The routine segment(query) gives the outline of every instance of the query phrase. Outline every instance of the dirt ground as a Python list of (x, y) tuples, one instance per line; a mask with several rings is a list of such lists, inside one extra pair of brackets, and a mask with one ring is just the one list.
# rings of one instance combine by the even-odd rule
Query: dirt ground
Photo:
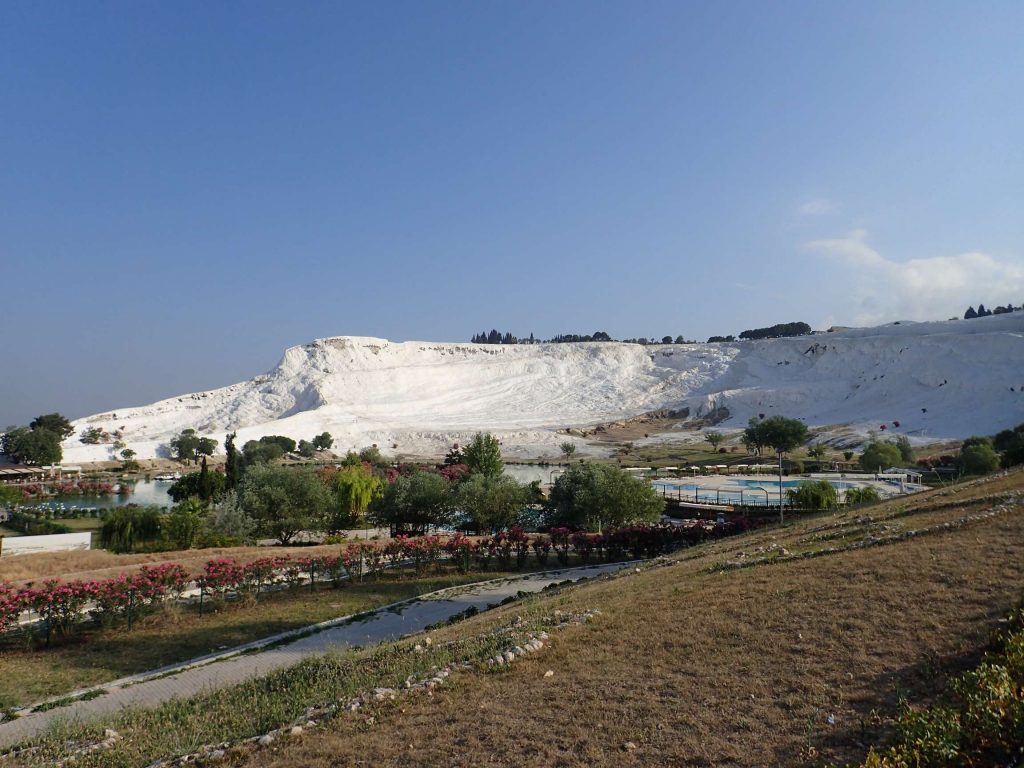
[(177, 563), (190, 570), (199, 571), (207, 561), (222, 557), (231, 558), (243, 563), (260, 558), (282, 555), (309, 556), (320, 554), (338, 554), (338, 544), (306, 547), (234, 547), (162, 552), (145, 554), (114, 554), (105, 550), (95, 550), (46, 553), (0, 558), (0, 582), (17, 583), (54, 578), (65, 580), (83, 580), (107, 578), (138, 570), (142, 565), (169, 562)]

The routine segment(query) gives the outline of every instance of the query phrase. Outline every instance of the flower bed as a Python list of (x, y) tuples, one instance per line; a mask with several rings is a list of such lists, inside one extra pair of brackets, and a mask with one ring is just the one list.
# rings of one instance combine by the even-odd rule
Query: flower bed
[[(443, 559), (465, 574), (475, 566), (484, 571), (496, 565), (505, 570), (524, 567), (532, 551), (543, 568), (553, 548), (560, 565), (567, 565), (573, 553), (580, 564), (657, 556), (678, 548), (742, 531), (742, 525), (697, 522), (684, 526), (639, 526), (610, 529), (600, 534), (553, 529), (547, 534), (529, 535), (517, 528), (475, 540), (459, 534), (452, 536), (397, 537), (384, 543), (356, 542), (344, 545), (336, 555), (297, 557), (280, 556), (263, 558), (243, 564), (229, 558), (208, 560), (201, 572), (192, 575), (176, 562), (142, 567), (138, 572), (104, 580), (62, 582), (55, 580), (19, 588), (0, 583), (0, 635), (20, 629), (37, 632), (48, 646), (54, 636), (67, 635), (90, 622), (106, 627), (123, 626), (130, 630), (133, 620), (148, 608), (178, 601), (188, 589), (198, 589), (200, 610), (206, 600), (224, 600), (228, 596), (255, 601), (271, 587), (308, 585), (313, 589), (318, 582), (340, 586), (345, 579), (379, 578), (386, 568), (399, 574), (403, 568), (418, 575), (439, 567)], [(36, 621), (30, 625), (18, 625), (26, 610)]]

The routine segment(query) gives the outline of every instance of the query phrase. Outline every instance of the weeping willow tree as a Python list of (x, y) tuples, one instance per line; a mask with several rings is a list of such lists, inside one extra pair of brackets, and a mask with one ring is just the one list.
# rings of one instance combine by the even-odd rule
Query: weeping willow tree
[(330, 479), (329, 483), (335, 498), (335, 507), (329, 523), (330, 530), (337, 531), (363, 522), (367, 508), (372, 501), (382, 496), (384, 485), (382, 480), (369, 468), (363, 464), (342, 466)]
[(801, 481), (797, 487), (787, 491), (788, 498), (791, 505), (805, 509), (820, 510), (835, 508), (838, 504), (838, 493), (834, 486), (826, 480), (819, 481)]
[(100, 533), (101, 546), (116, 553), (130, 552), (142, 543), (159, 539), (161, 534), (161, 509), (157, 507), (121, 507), (109, 510), (106, 514)]

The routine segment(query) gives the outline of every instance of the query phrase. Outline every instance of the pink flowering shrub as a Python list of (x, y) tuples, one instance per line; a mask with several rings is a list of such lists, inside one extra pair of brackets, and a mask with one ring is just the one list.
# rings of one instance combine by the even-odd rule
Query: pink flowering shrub
[(555, 551), (559, 562), (564, 565), (568, 563), (571, 530), (564, 527), (556, 527), (550, 529), (549, 534), (551, 543)]
[(105, 580), (64, 582), (54, 580), (18, 588), (0, 583), (0, 634), (16, 630), (19, 616), (28, 609), (37, 616), (48, 645), (52, 634), (67, 635), (87, 616), (110, 628), (123, 618), (129, 621), (147, 607), (175, 603), (193, 581), (201, 588), (201, 595), (221, 598), (230, 593), (254, 602), (268, 586), (282, 582), (314, 584), (328, 580), (338, 587), (344, 579), (361, 579), (363, 575), (379, 576), (389, 564), (396, 567), (409, 560), (418, 574), (438, 566), (445, 554), (459, 571), (468, 572), (473, 565), (485, 571), (497, 561), (506, 569), (514, 556), (518, 567), (524, 567), (532, 550), (539, 565), (545, 566), (553, 548), (561, 565), (567, 565), (573, 552), (581, 563), (652, 557), (677, 548), (744, 531), (749, 525), (743, 520), (720, 524), (696, 520), (681, 525), (629, 526), (605, 530), (601, 535), (555, 527), (546, 534), (529, 535), (519, 527), (474, 541), (461, 534), (443, 538), (439, 536), (398, 537), (385, 543), (351, 542), (336, 554), (294, 558), (282, 556), (260, 558), (243, 565), (229, 558), (211, 559), (194, 579), (179, 563), (144, 565), (136, 572)]
[(455, 564), (457, 569), (462, 573), (468, 572), (470, 568), (471, 557), (473, 550), (473, 543), (463, 534), (458, 533), (447, 539), (444, 544), (444, 550)]
[(18, 619), (25, 608), (23, 597), (20, 591), (10, 585), (6, 584), (0, 583), (0, 634), (2, 634), (17, 623)]
[(538, 534), (532, 538), (531, 545), (538, 563), (542, 566), (546, 565), (552, 548), (552, 543), (549, 537), (542, 534)]
[(224, 558), (209, 561), (205, 564), (203, 572), (199, 578), (201, 586), (209, 593), (222, 595), (230, 591), (237, 591), (244, 580), (244, 570), (234, 560)]

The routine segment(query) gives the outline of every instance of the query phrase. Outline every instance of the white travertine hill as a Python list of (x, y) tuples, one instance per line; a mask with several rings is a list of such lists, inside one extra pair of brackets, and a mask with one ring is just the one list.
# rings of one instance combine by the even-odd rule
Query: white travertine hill
[[(720, 427), (742, 427), (754, 414), (781, 415), (804, 419), (809, 426), (829, 426), (862, 432), (886, 423), (889, 431), (923, 439), (957, 438), (994, 432), (1024, 421), (1024, 311), (966, 321), (899, 324), (783, 339), (735, 343), (645, 346), (607, 342), (524, 345), (481, 345), (466, 343), (396, 342), (366, 337), (333, 337), (288, 349), (277, 367), (246, 382), (74, 421), (77, 432), (91, 426), (123, 430), (125, 442), (143, 459), (160, 454), (171, 437), (189, 426), (221, 441), (227, 432), (238, 431), (237, 444), (273, 433), (306, 440), (326, 430), (334, 436), (336, 452), (377, 443), (386, 454), (435, 455), (480, 429), (500, 435), (507, 456), (554, 455), (567, 427), (605, 422), (661, 408), (689, 408), (693, 417), (723, 405), (731, 415)], [(110, 459), (110, 445), (83, 446), (75, 435), (64, 444), (66, 462)]]

